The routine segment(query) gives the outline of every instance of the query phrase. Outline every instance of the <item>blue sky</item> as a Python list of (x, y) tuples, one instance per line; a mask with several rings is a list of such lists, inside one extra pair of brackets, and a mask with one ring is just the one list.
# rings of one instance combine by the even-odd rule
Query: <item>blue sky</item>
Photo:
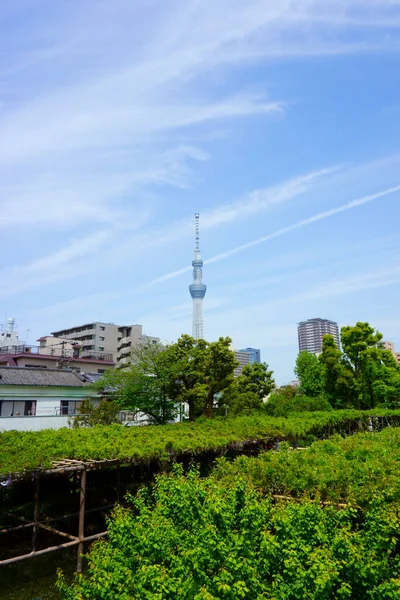
[(205, 302), (205, 330), (207, 339), (230, 334), (235, 347), (258, 346), (281, 384), (292, 379), (297, 349), (297, 321), (317, 316), (332, 319), (343, 325), (366, 319), (400, 347), (400, 147), (400, 0), (220, 0), (212, 1), (108, 0), (17, 0), (0, 4), (0, 209), (1, 259), (0, 315), (16, 317), (22, 338), (29, 328), (29, 343), (56, 329), (97, 319), (122, 324), (142, 323), (146, 333), (171, 341), (191, 330), (190, 267), (193, 251), (193, 213), (201, 212), (204, 281), (209, 286)]

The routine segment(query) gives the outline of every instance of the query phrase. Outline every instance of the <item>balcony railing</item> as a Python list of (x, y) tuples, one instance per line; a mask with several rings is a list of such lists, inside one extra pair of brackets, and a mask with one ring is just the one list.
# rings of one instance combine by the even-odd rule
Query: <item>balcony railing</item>
[(21, 345), (16, 345), (0, 347), (0, 355), (19, 354), (40, 354), (40, 346), (30, 346), (23, 344)]
[(83, 350), (80, 357), (84, 359), (90, 359), (108, 361), (112, 362), (113, 361), (113, 357), (112, 353), (107, 353), (98, 351), (88, 350)]
[(132, 347), (130, 346), (124, 346), (124, 347), (119, 349), (117, 353), (117, 357), (118, 359), (123, 357), (124, 356), (129, 356), (132, 352)]
[(79, 355), (78, 349), (69, 349), (65, 348), (63, 349), (59, 346), (39, 346), (17, 345), (0, 347), (0, 356), (9, 355), (19, 355), (23, 354), (30, 355), (34, 355), (63, 357), (78, 360), (81, 358), (113, 362), (113, 354), (100, 351), (86, 350), (82, 351)]

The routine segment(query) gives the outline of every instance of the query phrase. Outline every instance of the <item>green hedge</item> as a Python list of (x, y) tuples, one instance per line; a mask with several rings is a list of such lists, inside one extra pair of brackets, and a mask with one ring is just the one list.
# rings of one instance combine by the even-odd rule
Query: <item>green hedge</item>
[(288, 418), (273, 418), (262, 412), (234, 418), (218, 418), (174, 425), (137, 427), (124, 427), (117, 425), (75, 429), (45, 430), (37, 432), (4, 432), (0, 434), (0, 475), (50, 468), (53, 460), (65, 458), (86, 461), (108, 459), (117, 459), (139, 463), (154, 459), (167, 460), (174, 456), (185, 454), (197, 454), (209, 451), (222, 454), (229, 447), (240, 448), (243, 443), (266, 444), (281, 440), (296, 441), (313, 437), (328, 437), (336, 432), (344, 434), (356, 432), (361, 427), (366, 427), (371, 416), (379, 418), (379, 428), (391, 424), (400, 424), (400, 411), (351, 411), (333, 411), (325, 413), (308, 413), (292, 415)]

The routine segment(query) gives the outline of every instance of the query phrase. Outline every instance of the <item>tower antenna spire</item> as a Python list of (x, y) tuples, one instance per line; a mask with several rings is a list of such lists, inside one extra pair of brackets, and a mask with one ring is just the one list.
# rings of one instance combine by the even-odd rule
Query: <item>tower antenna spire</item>
[(195, 245), (194, 260), (192, 261), (193, 271), (193, 283), (188, 287), (193, 301), (193, 310), (192, 335), (194, 339), (204, 339), (204, 333), (203, 301), (208, 287), (202, 282), (202, 275), (203, 261), (201, 257), (200, 246), (200, 213), (195, 213)]
[(195, 217), (195, 254), (200, 255), (200, 214), (196, 212)]

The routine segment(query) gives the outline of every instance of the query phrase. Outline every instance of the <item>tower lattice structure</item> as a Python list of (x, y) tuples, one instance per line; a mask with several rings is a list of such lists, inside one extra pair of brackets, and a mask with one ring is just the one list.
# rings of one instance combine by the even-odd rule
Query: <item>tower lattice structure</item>
[(188, 287), (193, 301), (193, 310), (192, 335), (194, 339), (204, 339), (204, 333), (203, 301), (208, 287), (202, 282), (202, 273), (203, 261), (201, 257), (200, 246), (200, 217), (199, 213), (195, 213), (195, 245), (194, 260), (192, 261), (193, 271), (193, 283)]

